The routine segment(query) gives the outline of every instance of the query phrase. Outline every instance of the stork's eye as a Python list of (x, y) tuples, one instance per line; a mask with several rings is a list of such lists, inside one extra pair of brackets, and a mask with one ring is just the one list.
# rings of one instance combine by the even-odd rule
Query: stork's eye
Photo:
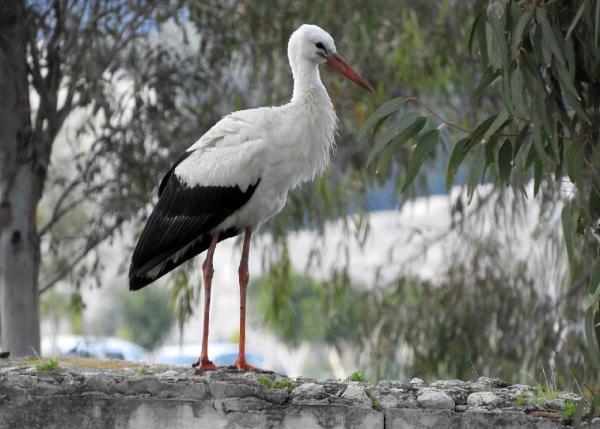
[(321, 42), (317, 42), (319, 43), (315, 43), (315, 46), (319, 49), (325, 50), (326, 52), (326, 50), (324, 46)]

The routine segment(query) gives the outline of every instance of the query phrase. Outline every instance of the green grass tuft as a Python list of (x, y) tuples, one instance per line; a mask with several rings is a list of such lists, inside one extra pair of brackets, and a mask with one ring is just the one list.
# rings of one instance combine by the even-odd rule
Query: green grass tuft
[(138, 370), (138, 375), (140, 376), (151, 375), (152, 373), (152, 371), (148, 368), (144, 367), (140, 367)]
[(575, 416), (577, 407), (577, 403), (575, 401), (569, 400), (565, 400), (564, 410), (562, 414), (565, 419), (572, 422)]
[(527, 400), (527, 394), (526, 396), (525, 392), (521, 392), (519, 396), (517, 397), (516, 402), (517, 405), (523, 407), (527, 406), (528, 401)]
[(545, 385), (547, 386), (537, 386), (536, 393), (533, 401), (537, 406), (542, 405), (543, 402), (558, 399), (558, 390), (551, 386)]
[(55, 359), (51, 358), (45, 361), (41, 361), (41, 359), (39, 362), (36, 366), (36, 370), (40, 372), (47, 372), (52, 371), (58, 368), (59, 366), (59, 361)]
[(257, 382), (263, 385), (268, 388), (272, 388), (273, 386), (273, 381), (267, 376), (263, 374), (259, 374), (257, 378)]
[(288, 379), (280, 379), (274, 382), (267, 376), (263, 374), (257, 375), (257, 382), (268, 388), (281, 389), (290, 389), (290, 390), (294, 388), (294, 384), (292, 380)]
[(21, 360), (21, 363), (25, 365), (32, 365), (37, 363), (40, 362), (40, 358), (36, 356), (30, 356)]
[(380, 401), (376, 398), (372, 398), (372, 408), (375, 410), (380, 412), (383, 411), (382, 405), (381, 405)]
[(371, 399), (373, 409), (380, 412), (384, 410), (383, 409), (380, 400), (376, 397), (374, 393), (370, 388), (366, 388), (365, 391), (366, 395)]
[(366, 378), (364, 374), (361, 370), (355, 370), (347, 379), (347, 381), (362, 382), (366, 382)]
[(273, 383), (272, 387), (277, 389), (281, 389), (286, 388), (290, 390), (294, 388), (294, 382), (288, 379), (280, 379)]

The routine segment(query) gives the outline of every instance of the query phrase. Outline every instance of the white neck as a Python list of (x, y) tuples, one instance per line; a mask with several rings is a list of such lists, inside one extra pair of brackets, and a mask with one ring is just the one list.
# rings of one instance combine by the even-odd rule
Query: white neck
[(315, 95), (324, 95), (328, 98), (327, 92), (321, 81), (318, 65), (312, 62), (304, 60), (292, 62), (291, 67), (294, 81), (294, 85), (291, 103), (314, 98)]
[(295, 153), (291, 158), (294, 164), (289, 170), (296, 172), (289, 177), (293, 187), (300, 183), (313, 178), (324, 171), (328, 163), (335, 144), (335, 136), (337, 125), (337, 120), (333, 106), (326, 90), (321, 80), (317, 64), (309, 61), (296, 61), (290, 60), (294, 82), (293, 95), (291, 101), (287, 106), (291, 108), (292, 116), (299, 129), (298, 143), (287, 149), (286, 155), (290, 149)]

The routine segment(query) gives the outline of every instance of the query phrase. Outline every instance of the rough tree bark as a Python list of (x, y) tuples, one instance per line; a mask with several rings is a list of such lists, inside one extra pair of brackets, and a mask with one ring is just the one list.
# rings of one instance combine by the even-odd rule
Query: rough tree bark
[[(88, 107), (94, 98), (96, 86), (80, 85), (81, 81), (98, 82), (128, 44), (142, 35), (157, 6), (169, 2), (139, 0), (124, 2), (95, 1), (77, 2), (58, 0), (31, 3), (24, 0), (0, 0), (0, 350), (8, 350), (15, 356), (29, 355), (39, 350), (38, 272), (40, 263), (40, 235), (36, 223), (36, 210), (42, 195), (54, 141), (65, 120), (74, 108)], [(71, 263), (71, 269), (90, 251), (113, 234), (124, 220), (120, 219), (105, 230), (90, 236), (82, 251)], [(59, 208), (65, 200), (59, 199), (50, 224), (41, 230), (46, 231), (71, 209)], [(41, 289), (47, 290), (71, 271), (62, 268)], [(89, 70), (89, 58), (84, 55), (96, 45), (95, 41), (103, 41), (95, 48), (93, 70)], [(39, 102), (32, 112), (29, 99), (29, 93), (37, 95)], [(112, 43), (112, 50), (106, 51), (104, 43)], [(59, 97), (59, 89), (64, 91), (64, 97)]]
[(1, 349), (10, 351), (12, 356), (32, 355), (32, 350), (39, 352), (40, 341), (38, 296), (39, 240), (36, 228), (36, 209), (42, 192), (44, 173), (39, 167), (38, 155), (32, 139), (26, 52), (27, 40), (25, 0), (3, 0), (0, 4), (0, 313)]

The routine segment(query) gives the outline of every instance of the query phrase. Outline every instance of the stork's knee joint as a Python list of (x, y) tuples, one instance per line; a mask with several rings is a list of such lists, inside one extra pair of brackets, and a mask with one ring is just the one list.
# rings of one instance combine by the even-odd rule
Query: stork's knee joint
[(241, 267), (238, 271), (239, 277), (240, 282), (247, 283), (248, 283), (249, 279), (249, 273), (247, 269), (242, 269)]
[(208, 279), (212, 279), (214, 272), (214, 270), (212, 264), (207, 264), (206, 261), (205, 261), (202, 266), (204, 277)]

